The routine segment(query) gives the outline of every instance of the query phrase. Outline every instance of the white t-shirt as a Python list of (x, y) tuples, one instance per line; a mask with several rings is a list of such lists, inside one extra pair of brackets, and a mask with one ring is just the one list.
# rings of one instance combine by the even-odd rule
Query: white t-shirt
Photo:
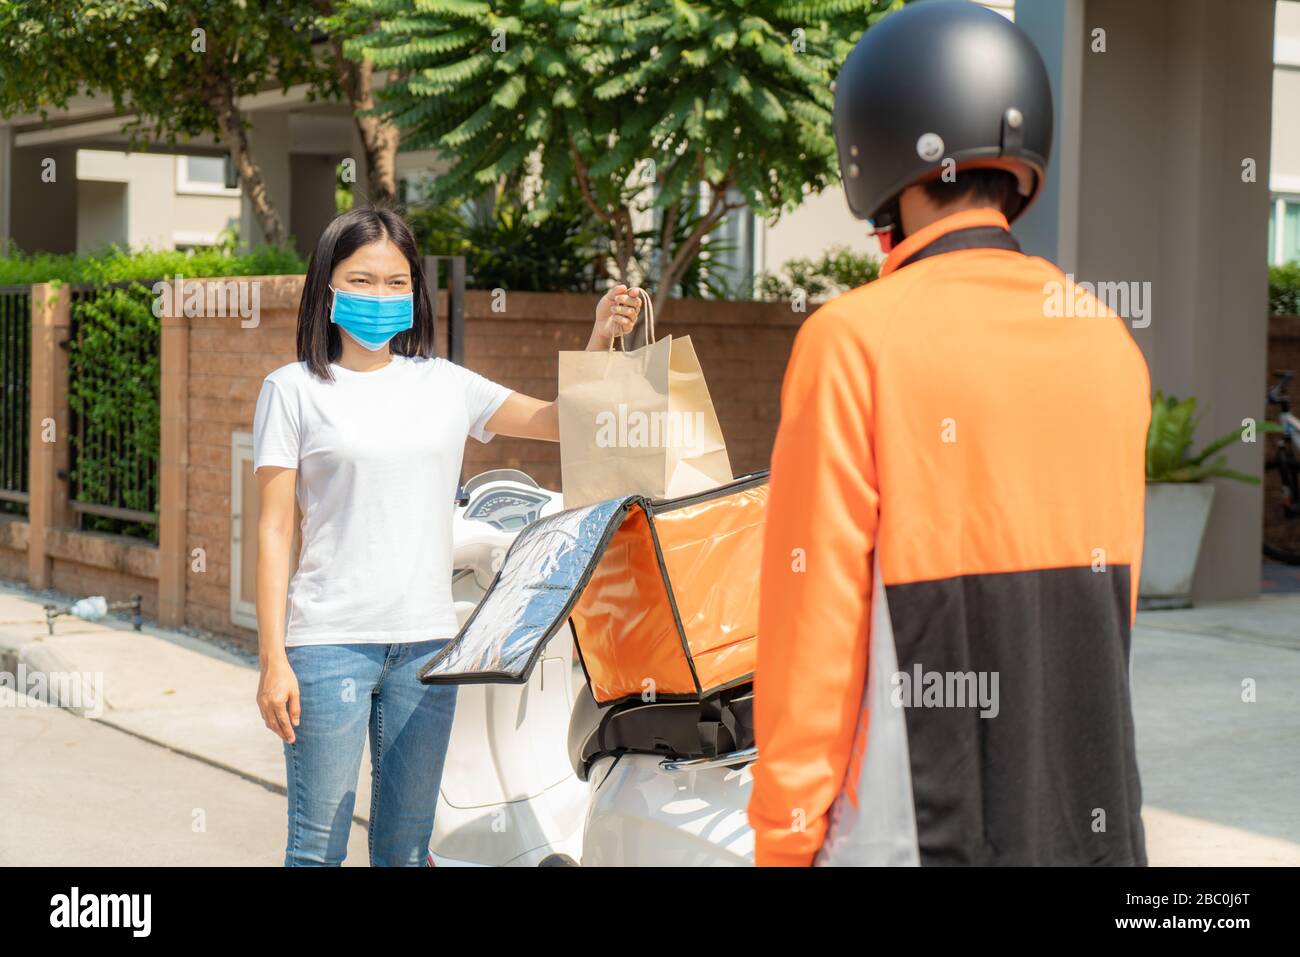
[(453, 637), (458, 630), (451, 592), (451, 518), (467, 435), (489, 442), (485, 425), (511, 391), (445, 359), (394, 356), (388, 365), (372, 372), (356, 372), (332, 364), (335, 382), (320, 381), (302, 361), (284, 366), (266, 376), (256, 407), (254, 423), (254, 466), (297, 468), (297, 498), (302, 514), (300, 561), (289, 585), (285, 644), (400, 643)]

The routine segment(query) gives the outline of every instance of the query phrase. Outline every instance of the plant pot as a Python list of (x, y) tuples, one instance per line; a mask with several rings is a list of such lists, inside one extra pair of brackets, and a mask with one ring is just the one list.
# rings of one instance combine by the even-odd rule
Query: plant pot
[(1216, 488), (1209, 482), (1196, 483), (1151, 483), (1146, 486), (1143, 549), (1138, 607), (1142, 609), (1190, 608), (1192, 583)]

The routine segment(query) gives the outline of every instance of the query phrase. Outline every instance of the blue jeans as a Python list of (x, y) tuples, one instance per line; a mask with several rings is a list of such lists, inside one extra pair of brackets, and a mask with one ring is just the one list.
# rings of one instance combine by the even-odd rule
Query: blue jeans
[(364, 741), (368, 730), (372, 763), (372, 796), (368, 830), (370, 866), (422, 866), (426, 861), (455, 706), (456, 687), (420, 685), (416, 674), (446, 643), (445, 639), (415, 643), (306, 645), (289, 647), (286, 653), (299, 685), (302, 711), (294, 745), (284, 744), (287, 768), (288, 836), (285, 866), (339, 866), (346, 856)]

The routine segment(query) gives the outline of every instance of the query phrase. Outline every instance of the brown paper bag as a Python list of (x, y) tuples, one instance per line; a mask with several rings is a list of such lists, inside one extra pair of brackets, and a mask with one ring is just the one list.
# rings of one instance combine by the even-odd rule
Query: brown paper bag
[(564, 505), (569, 508), (630, 494), (641, 494), (654, 498), (672, 498), (710, 489), (733, 480), (724, 440), (704, 377), (689, 337), (654, 339), (653, 306), (645, 295), (647, 346), (633, 351), (615, 350), (613, 341), (608, 352), (560, 352), (558, 401)]

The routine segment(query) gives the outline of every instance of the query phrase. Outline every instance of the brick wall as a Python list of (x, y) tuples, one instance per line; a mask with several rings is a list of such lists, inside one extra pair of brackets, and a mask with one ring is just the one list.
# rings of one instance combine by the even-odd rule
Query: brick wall
[[(245, 329), (237, 318), (188, 318), (188, 366), (183, 392), (188, 402), (184, 499), (185, 570), (184, 619), (190, 625), (256, 642), (254, 633), (230, 623), (232, 433), (251, 431), (255, 405), (263, 378), (277, 367), (295, 360), (295, 328), (302, 277), (260, 277), (261, 286), (259, 323)], [(194, 549), (203, 549), (203, 570), (195, 570)]]
[[(230, 621), (231, 433), (250, 431), (256, 399), (265, 374), (296, 358), (294, 336), (301, 277), (261, 278), (261, 317), (257, 328), (242, 328), (237, 319), (187, 318), (188, 412), (184, 498), (185, 555), (202, 547), (207, 568), (197, 573), (187, 563), (184, 587), (184, 616), (187, 623), (254, 643), (255, 635)], [(778, 418), (779, 388), (793, 338), (802, 317), (781, 304), (681, 301), (673, 303), (657, 330), (661, 334), (690, 334), (705, 372), (736, 474), (766, 466)], [(585, 347), (594, 315), (595, 296), (512, 292), (496, 302), (504, 311), (494, 311), (491, 293), (471, 291), (466, 295), (466, 366), (515, 390), (550, 400), (556, 393), (557, 351)], [(545, 486), (560, 487), (558, 445), (499, 437), (488, 444), (467, 442), (464, 477), (492, 468), (509, 467), (526, 470)], [(445, 329), (439, 349), (445, 353)]]
[(92, 531), (81, 531), (65, 528), (51, 528), (46, 531), (46, 550), (51, 562), (50, 587), (71, 596), (103, 595), (110, 601), (128, 600), (137, 594), (141, 595), (143, 613), (152, 618), (157, 616), (158, 547), (153, 544), (124, 536)]
[[(779, 416), (779, 389), (794, 336), (803, 315), (792, 313), (787, 304), (683, 300), (673, 302), (657, 325), (657, 335), (690, 336), (703, 368), (736, 475), (767, 466)], [(557, 392), (557, 351), (583, 349), (592, 329), (595, 297), (580, 295), (525, 293), (507, 293), (504, 313), (492, 313), (489, 293), (470, 292), (467, 297), (465, 362), (468, 367), (517, 391), (550, 400)], [(472, 440), (466, 445), (466, 477), (490, 467), (522, 468), (545, 486), (559, 488), (560, 478), (558, 445), (500, 437), (485, 446)]]
[(25, 520), (16, 515), (0, 514), (0, 579), (17, 580), (27, 580), (27, 551), (29, 526)]
[[(100, 593), (117, 600), (141, 592), (146, 613), (168, 625), (189, 624), (256, 643), (254, 634), (231, 623), (232, 432), (250, 432), (256, 398), (265, 374), (295, 358), (294, 337), (302, 277), (262, 277), (260, 323), (244, 329), (237, 318), (163, 318), (163, 436), (158, 547), (116, 536), (74, 531), (63, 473), (67, 450), (32, 440), (33, 505), (27, 517), (0, 515), (0, 576), (79, 595)], [(660, 322), (659, 334), (690, 335), (701, 360), (737, 475), (766, 466), (779, 415), (779, 387), (801, 316), (778, 303), (675, 301)], [(556, 394), (557, 351), (583, 348), (591, 328), (594, 296), (513, 292), (500, 301), (485, 292), (469, 292), (466, 304), (466, 365), (514, 389), (548, 399)], [(67, 303), (53, 287), (38, 287), (33, 297), (33, 422), (52, 417), (66, 425), (66, 369), (59, 339), (66, 335)], [(465, 476), (494, 467), (522, 468), (546, 486), (559, 487), (558, 447), (554, 444), (499, 438), (487, 445), (467, 443)], [(1278, 367), (1300, 371), (1300, 316), (1271, 318), (1268, 374)], [(1279, 512), (1276, 479), (1266, 482), (1265, 523), (1276, 526)], [(203, 549), (204, 570), (193, 568), (194, 550)], [(439, 350), (445, 354), (445, 328)]]

